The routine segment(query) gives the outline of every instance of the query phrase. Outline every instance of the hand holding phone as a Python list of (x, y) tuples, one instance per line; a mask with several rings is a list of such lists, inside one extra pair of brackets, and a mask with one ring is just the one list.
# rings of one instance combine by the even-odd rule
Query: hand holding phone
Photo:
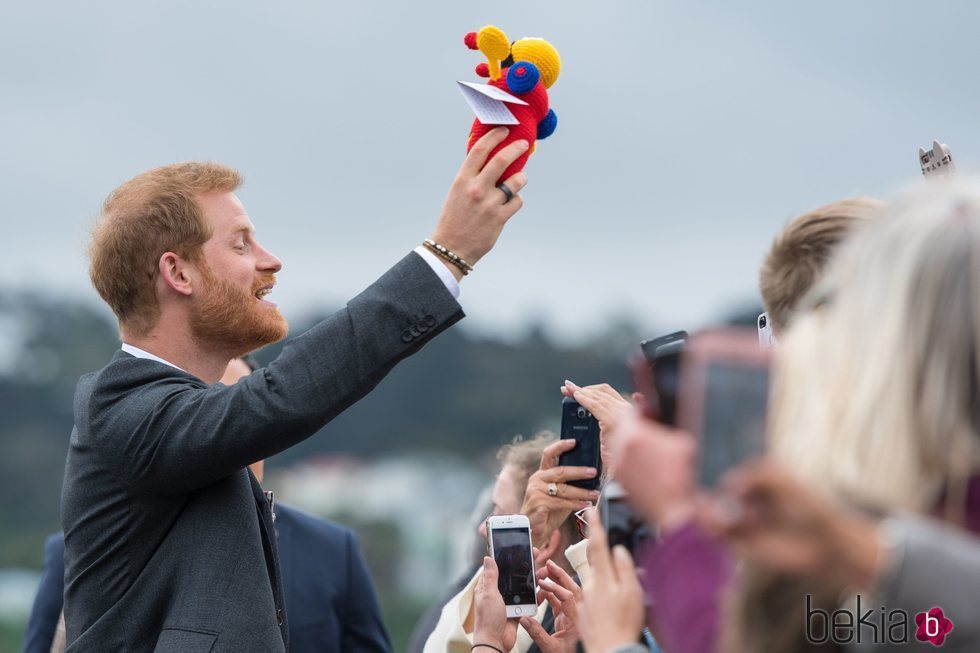
[(571, 512), (587, 507), (599, 498), (599, 492), (570, 485), (570, 481), (578, 479), (591, 479), (597, 477), (598, 469), (583, 467), (559, 467), (558, 462), (562, 453), (569, 451), (577, 445), (576, 440), (557, 440), (543, 449), (539, 469), (529, 477), (520, 511), (530, 521), (532, 533), (532, 541), (535, 546), (543, 547), (552, 535), (568, 517)]
[(594, 491), (599, 486), (602, 469), (600, 433), (598, 420), (585, 408), (569, 396), (562, 399), (561, 440), (573, 439), (576, 443), (574, 448), (560, 455), (559, 466), (594, 467), (598, 472), (595, 477), (577, 480), (569, 480), (567, 484)]
[[(599, 428), (600, 458), (606, 476), (613, 476), (615, 464), (611, 451), (612, 439), (609, 435), (614, 432), (616, 422), (624, 416), (634, 410), (634, 405), (608, 383), (599, 383), (580, 387), (567, 379), (561, 389), (563, 396), (572, 398), (595, 417)], [(634, 399), (639, 406), (642, 400), (634, 395)]]
[(526, 516), (521, 515), (490, 516), (487, 521), (488, 542), (491, 556), (496, 564), (498, 572), (498, 588), (505, 605), (507, 618), (526, 616), (535, 614), (537, 607), (535, 593), (535, 572), (531, 539), (530, 524)]
[(644, 593), (639, 581), (634, 562), (628, 554), (620, 549), (610, 550), (603, 527), (594, 510), (588, 513), (589, 531), (588, 557), (591, 564), (591, 577), (583, 586), (583, 602), (578, 610), (583, 643), (586, 651), (610, 651), (633, 645), (638, 641), (646, 616), (644, 604)]
[(487, 556), (483, 560), (483, 573), (476, 585), (473, 604), (473, 642), (491, 646), (509, 652), (516, 644), (517, 626), (516, 620), (507, 618), (505, 607), (498, 588), (499, 570), (491, 557)]

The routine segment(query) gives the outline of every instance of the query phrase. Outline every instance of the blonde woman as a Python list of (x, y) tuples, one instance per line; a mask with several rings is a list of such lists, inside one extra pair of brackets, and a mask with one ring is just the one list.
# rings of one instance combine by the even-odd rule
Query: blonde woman
[[(805, 479), (807, 487), (880, 512), (906, 511), (936, 514), (980, 532), (980, 483), (974, 481), (980, 469), (977, 440), (980, 429), (980, 355), (980, 185), (962, 182), (954, 185), (922, 187), (889, 205), (880, 216), (857, 226), (780, 340), (770, 423), (770, 448), (783, 465)], [(818, 579), (797, 579), (767, 571), (762, 565), (746, 565), (735, 580), (727, 614), (723, 649), (730, 651), (815, 651), (804, 639), (802, 596), (811, 593), (820, 608), (835, 608), (843, 586), (824, 574)], [(668, 648), (689, 651), (716, 651), (716, 644), (709, 623), (688, 627), (734, 578), (723, 552), (698, 535), (696, 528), (682, 526), (645, 564), (649, 581), (665, 591), (653, 592), (664, 632), (673, 621), (676, 640), (663, 636)], [(679, 471), (689, 469), (692, 444), (658, 426), (633, 417), (620, 425), (620, 457), (635, 464), (624, 466), (622, 481), (636, 500), (643, 500), (661, 526), (688, 523), (699, 511), (691, 500), (693, 480)], [(688, 569), (713, 569), (700, 586), (691, 582)], [(658, 474), (650, 471), (658, 462), (664, 469)], [(628, 484), (631, 469), (637, 478)]]
[[(953, 184), (924, 185), (891, 204), (881, 217), (859, 227), (802, 307), (782, 343), (777, 360), (769, 428), (771, 452), (812, 487), (874, 513), (927, 513), (980, 534), (980, 264), (980, 185), (961, 181)], [(804, 639), (804, 617), (799, 608), (806, 596), (825, 611), (837, 609), (846, 586), (828, 579), (796, 578), (768, 569), (771, 565), (746, 565), (730, 602), (725, 650), (810, 651), (812, 644)], [(781, 623), (779, 630), (764, 624)]]
[(942, 510), (945, 516), (980, 531), (980, 485), (970, 482), (980, 470), (980, 266), (980, 184), (962, 182), (951, 185), (926, 185), (893, 203), (881, 220), (868, 221), (842, 249), (826, 278), (813, 290), (784, 341), (777, 362), (770, 426), (772, 450), (802, 477), (860, 505), (923, 512)]

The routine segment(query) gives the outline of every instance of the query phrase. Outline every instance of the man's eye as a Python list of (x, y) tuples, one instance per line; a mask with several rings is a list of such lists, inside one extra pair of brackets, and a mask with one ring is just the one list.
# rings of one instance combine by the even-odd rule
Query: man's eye
[(240, 250), (243, 251), (246, 249), (246, 245), (244, 244), (238, 244), (234, 246), (235, 251), (236, 250)]

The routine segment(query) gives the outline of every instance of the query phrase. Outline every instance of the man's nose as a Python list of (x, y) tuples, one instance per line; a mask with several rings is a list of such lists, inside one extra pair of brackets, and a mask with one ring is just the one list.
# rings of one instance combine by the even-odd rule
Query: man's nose
[(274, 273), (279, 272), (282, 268), (282, 263), (280, 259), (270, 252), (260, 247), (261, 250), (260, 255), (257, 260), (257, 267), (264, 271), (269, 271)]

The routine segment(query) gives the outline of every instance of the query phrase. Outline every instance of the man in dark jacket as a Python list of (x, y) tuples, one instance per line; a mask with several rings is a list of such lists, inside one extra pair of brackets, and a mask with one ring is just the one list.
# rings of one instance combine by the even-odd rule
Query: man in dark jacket
[[(142, 651), (165, 652), (287, 651), (287, 622), (270, 506), (247, 465), (270, 456), (306, 438), (367, 393), (400, 361), (464, 316), (455, 298), (456, 284), (493, 245), (507, 220), (521, 207), (518, 192), (527, 181), (522, 172), (495, 188), (498, 175), (527, 149), (527, 143), (511, 143), (487, 163), (488, 154), (506, 137), (506, 128), (489, 133), (471, 150), (452, 186), (436, 228), (421, 251), (412, 252), (340, 311), (289, 343), (275, 362), (230, 387), (216, 384), (230, 359), (285, 336), (286, 326), (275, 305), (266, 299), (283, 264), (258, 243), (251, 221), (233, 192), (242, 181), (236, 171), (214, 163), (184, 163), (148, 171), (117, 188), (107, 199), (90, 247), (92, 281), (118, 318), (123, 346), (104, 369), (81, 378), (75, 393), (75, 422), (67, 457), (61, 509), (65, 538), (65, 615), (68, 651)], [(348, 243), (368, 252), (370, 244)]]
[[(318, 653), (322, 651), (390, 653), (391, 648), (369, 572), (361, 555), (355, 535), (350, 530), (277, 502), (275, 525), (286, 608), (289, 612), (289, 638), (291, 653)], [(28, 623), (22, 653), (49, 653), (63, 606), (64, 537), (59, 533), (50, 536), (45, 543), (44, 570)]]

